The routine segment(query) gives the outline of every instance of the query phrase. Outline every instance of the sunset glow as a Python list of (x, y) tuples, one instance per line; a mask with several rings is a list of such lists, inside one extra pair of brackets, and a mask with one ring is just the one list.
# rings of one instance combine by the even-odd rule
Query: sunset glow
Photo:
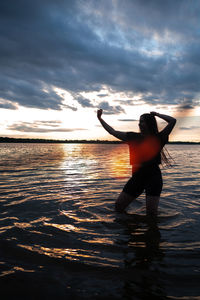
[(168, 6), (166, 1), (164, 10), (157, 2), (148, 4), (143, 1), (125, 1), (125, 6), (120, 0), (108, 1), (102, 0), (96, 7), (95, 1), (91, 1), (85, 6), (82, 1), (64, 1), (58, 3), (38, 1), (33, 2), (23, 1), (17, 5), (13, 6), (6, 2), (2, 6), (1, 33), (1, 50), (0, 111), (1, 115), (0, 128), (2, 137), (15, 137), (78, 140), (114, 140), (100, 126), (96, 116), (97, 109), (102, 108), (104, 112), (103, 116), (110, 125), (118, 130), (125, 131), (138, 131), (138, 122), (140, 114), (152, 111), (171, 115), (177, 118), (177, 124), (174, 132), (170, 137), (172, 141), (200, 141), (200, 118), (199, 55), (200, 51), (199, 34), (199, 19), (198, 10), (191, 3), (183, 5), (178, 2)]

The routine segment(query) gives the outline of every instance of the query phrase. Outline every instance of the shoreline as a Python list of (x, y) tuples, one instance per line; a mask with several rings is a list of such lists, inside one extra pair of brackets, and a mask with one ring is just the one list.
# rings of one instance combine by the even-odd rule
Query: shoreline
[[(49, 139), (45, 139), (21, 138), (14, 138), (4, 137), (0, 137), (0, 143), (58, 143), (62, 143), (83, 144), (121, 144), (125, 142), (121, 141), (117, 141), (101, 140), (59, 140)], [(168, 144), (179, 144), (184, 145), (182, 144), (191, 145), (200, 145), (200, 142), (190, 142), (178, 141), (174, 141), (172, 142), (168, 142)]]

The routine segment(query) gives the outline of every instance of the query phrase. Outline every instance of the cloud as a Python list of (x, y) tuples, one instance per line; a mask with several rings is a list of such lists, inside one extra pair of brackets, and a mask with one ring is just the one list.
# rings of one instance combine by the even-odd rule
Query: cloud
[(192, 126), (190, 127), (179, 127), (180, 130), (191, 130), (200, 129), (200, 127), (198, 126)]
[[(86, 2), (76, 0), (60, 1), (20, 0), (16, 1), (9, 0), (0, 2), (0, 41), (1, 45), (0, 52), (0, 97), (8, 102), (6, 107), (18, 104), (26, 107), (57, 110), (66, 109), (77, 110), (76, 103), (84, 108), (95, 107), (95, 101), (80, 96), (80, 92), (100, 92), (99, 97), (105, 97), (101, 93), (102, 87), (106, 86), (110, 92), (121, 92), (138, 96), (145, 102), (151, 104), (182, 105), (187, 99), (192, 107), (199, 106), (200, 80), (200, 63), (199, 20), (200, 6), (194, 2), (183, 0), (153, 0), (149, 1), (141, 0), (123, 2), (119, 0), (111, 1), (102, 0), (98, 1), (90, 0)], [(71, 93), (74, 99), (74, 106), (65, 104), (63, 97), (56, 93), (54, 87), (63, 89)], [(123, 107), (117, 106), (112, 108), (103, 103), (107, 114), (112, 112), (116, 113), (123, 112)], [(125, 101), (122, 105), (127, 105)]]
[(188, 102), (189, 103), (182, 103), (182, 104), (177, 106), (177, 111), (185, 111), (189, 110), (194, 109), (194, 105), (192, 105), (192, 104)]
[(43, 83), (37, 81), (36, 79), (29, 83), (28, 80), (31, 80), (31, 75), (25, 79), (13, 79), (11, 78), (6, 81), (2, 79), (2, 82), (1, 79), (2, 75), (0, 75), (0, 84), (1, 92), (0, 96), (8, 102), (13, 102), (26, 107), (46, 109), (52, 109), (61, 110), (62, 106), (63, 98), (56, 93), (51, 86), (45, 87)]
[(39, 126), (43, 126), (54, 127), (59, 127), (62, 123), (61, 121), (57, 120), (43, 121), (44, 120), (40, 121), (34, 121), (33, 123), (25, 122), (23, 123), (25, 124), (29, 124), (27, 125), (31, 124), (35, 124), (33, 125), (37, 127)]
[(118, 121), (129, 122), (134, 122), (139, 120), (133, 119), (118, 119)]
[(100, 97), (104, 98), (102, 97), (107, 97), (109, 95), (106, 93), (101, 93), (96, 96)]
[(10, 101), (0, 100), (0, 108), (6, 109), (17, 110), (18, 108), (18, 106), (14, 103), (13, 103)]
[(62, 123), (59, 121), (36, 121), (34, 122), (18, 122), (11, 125), (7, 126), (7, 129), (10, 130), (22, 132), (37, 133), (41, 133), (60, 132), (72, 132), (81, 130), (85, 130), (87, 129), (79, 128), (63, 128), (58, 126)]
[[(193, 27), (198, 24), (200, 8), (198, 4), (194, 2), (193, 3), (186, 1), (179, 0), (175, 1), (171, 0), (162, 1), (158, 0), (152, 0), (148, 1), (142, 0), (138, 0), (134, 1), (127, 1), (125, 7), (121, 1), (116, 1), (116, 6), (122, 20), (124, 20), (124, 24), (128, 27), (137, 28), (141, 33), (145, 33), (148, 35), (151, 31), (151, 33), (155, 33), (166, 36), (170, 32), (180, 36), (184, 36), (184, 35), (189, 33), (194, 35)], [(193, 18), (192, 22), (189, 22), (190, 18)], [(185, 22), (185, 18), (187, 15), (187, 22)], [(134, 18), (132, 17), (134, 14)]]
[(89, 99), (86, 98), (80, 95), (76, 98), (74, 99), (83, 107), (94, 107), (94, 106)]
[(123, 112), (125, 112), (124, 109), (120, 106), (119, 105), (115, 106), (110, 106), (108, 102), (107, 101), (103, 101), (99, 103), (98, 107), (102, 109), (103, 109), (103, 113), (108, 115), (109, 114), (119, 114)]

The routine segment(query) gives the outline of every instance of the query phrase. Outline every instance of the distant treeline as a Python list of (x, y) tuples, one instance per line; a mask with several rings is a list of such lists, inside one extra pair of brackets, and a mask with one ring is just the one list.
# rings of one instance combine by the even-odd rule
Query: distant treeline
[(16, 138), (4, 137), (0, 137), (0, 143), (77, 143), (94, 144), (118, 144), (122, 143), (121, 141), (117, 141), (97, 140), (64, 140), (46, 139), (41, 139), (23, 138)]
[[(45, 139), (41, 139), (23, 138), (16, 138), (4, 137), (0, 137), (0, 143), (70, 143), (95, 144), (119, 144), (124, 142), (118, 141), (98, 140), (63, 140)], [(200, 144), (200, 142), (188, 142), (177, 141), (173, 142), (169, 142), (169, 144)]]

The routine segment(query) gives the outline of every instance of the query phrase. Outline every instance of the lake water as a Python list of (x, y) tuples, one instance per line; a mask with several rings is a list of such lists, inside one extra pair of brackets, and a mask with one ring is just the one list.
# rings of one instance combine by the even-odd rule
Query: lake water
[(145, 196), (140, 196), (130, 207), (125, 215), (114, 212), (114, 202), (130, 175), (128, 146), (119, 144), (0, 144), (1, 161), (0, 165), (0, 279), (2, 300), (9, 299), (150, 299), (200, 299), (200, 205), (200, 145), (168, 145), (167, 148), (174, 160), (173, 168), (162, 168), (164, 185), (159, 207), (158, 223), (152, 224), (145, 217)]

